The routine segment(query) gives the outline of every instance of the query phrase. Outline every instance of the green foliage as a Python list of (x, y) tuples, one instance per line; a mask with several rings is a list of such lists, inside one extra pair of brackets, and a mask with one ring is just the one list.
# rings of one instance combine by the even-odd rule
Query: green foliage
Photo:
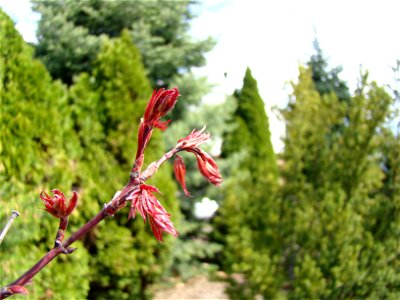
[(199, 274), (212, 275), (212, 272), (218, 269), (217, 265), (212, 263), (216, 253), (221, 252), (221, 245), (209, 241), (208, 232), (212, 229), (210, 224), (205, 222), (194, 222), (184, 221), (179, 231), (180, 237), (175, 244), (173, 251), (173, 263), (168, 273), (168, 278), (179, 275), (180, 279), (186, 280)]
[(259, 172), (268, 169), (271, 159), (262, 159), (254, 153), (271, 153), (257, 148), (267, 143), (260, 143), (260, 132), (267, 127), (257, 120), (256, 110), (238, 96), (251, 94), (249, 90), (245, 93), (237, 91), (238, 105), (233, 118), (235, 124), (231, 133), (226, 134), (223, 145), (223, 153), (230, 165), (230, 177), (226, 180), (224, 197), (217, 223), (221, 231), (216, 237), (224, 243), (223, 262), (229, 271), (244, 273), (245, 281), (238, 283), (233, 281), (229, 291), (232, 299), (250, 299), (259, 294), (268, 299), (340, 299), (359, 298), (366, 299), (399, 298), (400, 274), (398, 239), (400, 227), (399, 214), (400, 201), (399, 178), (400, 165), (399, 156), (400, 150), (399, 135), (393, 133), (391, 116), (394, 100), (384, 89), (373, 82), (368, 82), (366, 74), (361, 78), (359, 86), (354, 95), (346, 99), (340, 98), (340, 91), (333, 89), (322, 92), (314, 80), (313, 68), (301, 68), (298, 82), (294, 85), (289, 104), (282, 112), (286, 125), (285, 149), (282, 155), (282, 178)]
[[(52, 247), (58, 224), (57, 220), (42, 210), (38, 195), (41, 190), (56, 187), (70, 191), (76, 178), (75, 166), (81, 152), (78, 141), (73, 132), (73, 123), (65, 89), (59, 82), (53, 82), (45, 68), (39, 61), (32, 59), (32, 51), (23, 41), (15, 29), (10, 18), (0, 10), (1, 70), (1, 117), (0, 121), (1, 143), (1, 163), (0, 167), (1, 205), (0, 218), (3, 227), (12, 209), (20, 211), (21, 215), (16, 221), (1, 246), (2, 273), (1, 287), (20, 276), (22, 271), (28, 269)], [(32, 298), (38, 298), (44, 295), (55, 299), (68, 298), (85, 298), (89, 288), (88, 252), (78, 243), (79, 250), (76, 255), (60, 258), (57, 263), (39, 275), (30, 289)], [(70, 218), (76, 220), (75, 212)]]
[[(276, 267), (270, 262), (276, 260), (265, 246), (274, 247), (272, 238), (274, 234), (271, 230), (276, 224), (278, 218), (276, 202), (275, 200), (277, 187), (278, 173), (275, 154), (271, 144), (268, 118), (265, 112), (264, 103), (259, 95), (256, 82), (248, 68), (244, 78), (243, 87), (240, 91), (236, 91), (234, 97), (237, 103), (230, 125), (231, 131), (225, 134), (222, 146), (222, 155), (230, 165), (224, 191), (224, 199), (222, 203), (221, 210), (216, 222), (222, 232), (218, 238), (225, 246), (223, 251), (225, 267), (233, 271), (246, 274), (250, 286), (259, 286), (267, 295), (277, 288), (276, 272), (273, 272)], [(241, 291), (235, 290), (234, 293), (244, 298), (248, 298), (247, 288), (240, 286)]]
[(41, 14), (38, 31), (38, 38), (37, 55), (44, 61), (50, 72), (56, 78), (60, 78), (67, 83), (71, 83), (73, 76), (83, 71), (89, 71), (98, 52), (101, 36), (115, 37), (120, 36), (122, 29), (129, 29), (132, 39), (139, 49), (153, 86), (169, 86), (172, 78), (193, 67), (201, 66), (205, 63), (204, 53), (210, 50), (214, 43), (210, 38), (202, 41), (195, 41), (188, 35), (189, 23), (194, 17), (191, 11), (192, 2), (188, 0), (182, 1), (103, 1), (97, 0), (81, 1), (62, 0), (64, 1), (34, 1), (34, 9)]
[[(285, 183), (283, 187), (282, 226), (287, 251), (284, 257), (289, 287), (287, 295), (291, 298), (325, 298), (334, 299), (357, 298), (394, 298), (400, 282), (398, 275), (399, 267), (397, 260), (400, 253), (394, 248), (395, 236), (399, 229), (399, 222), (392, 213), (398, 212), (398, 195), (390, 194), (385, 197), (381, 190), (388, 178), (382, 171), (380, 162), (382, 142), (383, 123), (388, 113), (392, 99), (385, 91), (374, 83), (367, 83), (366, 77), (363, 77), (359, 88), (349, 102), (343, 102), (333, 93), (322, 95), (315, 89), (310, 70), (301, 69), (298, 83), (293, 86), (294, 91), (290, 104), (284, 112), (287, 128), (284, 157), (284, 175)], [(379, 236), (373, 224), (383, 224), (388, 237)], [(392, 137), (392, 143), (388, 152), (397, 151)], [(344, 128), (340, 132), (336, 130), (337, 126)], [(385, 158), (395, 162), (386, 153)], [(398, 164), (394, 168), (398, 173)]]
[[(178, 86), (182, 95), (170, 117), (174, 122), (168, 134), (168, 145), (175, 145), (176, 141), (186, 135), (194, 128), (206, 124), (214, 123), (218, 118), (217, 114), (210, 113), (210, 108), (205, 114), (200, 111), (202, 96), (208, 92), (210, 88), (205, 78), (198, 78), (190, 72), (190, 68), (204, 65), (205, 61), (204, 54), (213, 47), (214, 41), (210, 38), (202, 40), (195, 40), (189, 35), (190, 23), (195, 17), (191, 10), (196, 3), (188, 0), (180, 1), (101, 1), (97, 0), (81, 1), (61, 0), (63, 1), (34, 1), (34, 9), (41, 14), (38, 30), (38, 44), (36, 48), (36, 54), (45, 64), (54, 78), (60, 78), (69, 85), (80, 72), (90, 72), (94, 68), (96, 56), (100, 50), (101, 41), (105, 37), (118, 37), (125, 28), (125, 38), (129, 35), (140, 51), (147, 74), (153, 87), (162, 86)], [(188, 166), (188, 183), (194, 183), (190, 188), (198, 194), (204, 196), (208, 185), (201, 180), (194, 160), (190, 160)], [(182, 197), (181, 201), (186, 218), (191, 219), (192, 201), (187, 201), (186, 197)], [(91, 117), (87, 116), (80, 116), (89, 126)], [(122, 138), (117, 129), (114, 139)], [(88, 106), (90, 115), (95, 114)], [(80, 102), (86, 102), (85, 95)], [(132, 147), (122, 147), (122, 149), (132, 149)], [(102, 120), (102, 126), (108, 120)], [(194, 110), (198, 116), (193, 117)], [(91, 96), (98, 97), (96, 92)], [(101, 101), (93, 99), (94, 103)], [(115, 176), (110, 180), (116, 180)]]
[[(138, 123), (151, 92), (150, 84), (146, 76), (139, 52), (132, 42), (129, 33), (125, 32), (119, 39), (111, 40), (103, 37), (100, 51), (90, 74), (82, 73), (68, 90), (58, 82), (54, 82), (42, 64), (32, 58), (32, 51), (16, 32), (10, 19), (1, 12), (1, 40), (7, 40), (1, 48), (1, 157), (1, 218), (3, 223), (11, 209), (17, 209), (21, 214), (0, 248), (5, 265), (1, 285), (5, 285), (19, 276), (21, 271), (29, 268), (52, 246), (58, 225), (56, 220), (42, 210), (38, 195), (41, 190), (49, 190), (56, 187), (68, 192), (73, 189), (79, 192), (78, 208), (71, 216), (68, 232), (76, 230), (97, 213), (101, 208), (127, 180), (133, 161)], [(29, 290), (33, 299), (44, 297), (54, 299), (83, 299), (87, 297), (99, 299), (127, 299), (148, 298), (146, 287), (160, 277), (170, 262), (170, 253), (173, 243), (169, 238), (162, 244), (156, 241), (147, 225), (140, 220), (127, 220), (127, 210), (106, 220), (88, 234), (78, 245), (78, 250), (71, 255), (60, 257), (34, 279), (34, 284)], [(171, 214), (174, 222), (179, 224), (179, 210), (175, 195), (175, 185), (171, 179), (171, 169), (168, 165), (159, 171), (152, 181), (163, 192), (159, 199)], [(162, 156), (164, 149), (160, 133), (155, 133), (146, 153), (146, 164)]]
[[(151, 92), (150, 85), (146, 77), (139, 52), (132, 43), (127, 31), (120, 38), (113, 40), (104, 39), (102, 48), (94, 64), (92, 76), (81, 74), (71, 88), (70, 100), (75, 108), (74, 115), (75, 127), (83, 145), (89, 145), (80, 160), (83, 170), (102, 170), (93, 177), (83, 176), (79, 185), (84, 193), (100, 200), (96, 203), (96, 210), (108, 199), (112, 198), (114, 192), (125, 182), (133, 161), (135, 150), (137, 128), (146, 103)], [(140, 221), (127, 221), (127, 215), (119, 215), (101, 226), (98, 232), (93, 233), (87, 244), (92, 253), (99, 253), (92, 257), (90, 264), (93, 270), (89, 298), (103, 299), (116, 298), (121, 299), (146, 298), (145, 288), (162, 274), (163, 270), (169, 262), (169, 254), (172, 240), (162, 245), (156, 241), (147, 227)], [(179, 210), (174, 196), (175, 186), (171, 179), (171, 170), (167, 167), (161, 168), (152, 181), (163, 193), (159, 198), (176, 221), (179, 216)], [(164, 148), (160, 135), (156, 132), (146, 152), (146, 162), (151, 162), (162, 156)], [(90, 133), (93, 126), (96, 130), (94, 136)]]
[(222, 149), (222, 156), (227, 157), (232, 154), (239, 152), (244, 148), (248, 156), (246, 164), (250, 172), (254, 183), (262, 179), (261, 173), (266, 172), (277, 176), (277, 170), (276, 159), (270, 139), (269, 122), (265, 110), (263, 101), (258, 93), (257, 84), (251, 73), (250, 69), (246, 69), (242, 90), (234, 92), (237, 100), (237, 107), (234, 113), (234, 120), (231, 122), (237, 124), (235, 129), (224, 136), (224, 141)]
[(327, 59), (324, 57), (323, 52), (319, 45), (318, 40), (314, 40), (314, 49), (316, 53), (312, 55), (308, 64), (309, 67), (312, 71), (312, 78), (316, 88), (318, 92), (322, 95), (328, 94), (333, 92), (337, 95), (340, 101), (349, 101), (351, 97), (349, 89), (346, 82), (340, 79), (339, 75), (343, 68), (338, 67), (328, 70), (328, 66)]

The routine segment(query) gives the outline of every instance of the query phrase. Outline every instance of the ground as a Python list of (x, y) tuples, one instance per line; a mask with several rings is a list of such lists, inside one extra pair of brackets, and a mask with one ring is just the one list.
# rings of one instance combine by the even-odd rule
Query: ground
[(195, 299), (229, 299), (224, 291), (226, 287), (226, 283), (223, 282), (211, 281), (205, 276), (197, 276), (190, 279), (184, 283), (182, 282), (178, 283), (172, 288), (167, 289), (156, 292), (154, 296), (154, 300), (171, 299), (180, 299), (184, 300)]

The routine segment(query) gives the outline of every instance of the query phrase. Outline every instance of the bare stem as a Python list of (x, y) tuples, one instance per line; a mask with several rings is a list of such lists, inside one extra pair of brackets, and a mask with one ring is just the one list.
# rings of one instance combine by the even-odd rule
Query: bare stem
[(8, 231), (12, 225), (16, 217), (17, 217), (21, 214), (17, 211), (13, 210), (12, 211), (11, 215), (7, 223), (3, 229), (0, 235), (0, 244), (1, 244)]

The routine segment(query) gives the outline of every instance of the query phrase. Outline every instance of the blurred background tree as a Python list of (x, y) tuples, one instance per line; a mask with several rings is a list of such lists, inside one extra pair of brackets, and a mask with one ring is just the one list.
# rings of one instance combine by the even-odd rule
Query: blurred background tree
[(346, 82), (339, 77), (342, 67), (337, 67), (330, 69), (328, 65), (328, 60), (325, 56), (321, 48), (317, 39), (315, 39), (314, 44), (314, 50), (315, 52), (307, 63), (312, 72), (312, 78), (315, 86), (318, 92), (322, 95), (328, 94), (333, 92), (337, 95), (340, 101), (349, 101), (351, 96), (349, 89)]
[[(290, 297), (299, 298), (361, 298), (370, 297), (375, 298), (394, 297), (399, 283), (398, 271), (399, 265), (395, 262), (400, 252), (394, 248), (395, 238), (386, 240), (377, 237), (371, 225), (379, 223), (389, 217), (387, 231), (392, 230), (393, 238), (399, 227), (399, 221), (389, 215), (377, 213), (377, 207), (389, 205), (379, 192), (385, 179), (379, 158), (382, 154), (380, 147), (385, 118), (389, 113), (390, 105), (393, 101), (386, 91), (375, 83), (368, 83), (366, 76), (362, 76), (359, 87), (349, 102), (342, 102), (335, 93), (320, 95), (313, 84), (311, 69), (301, 69), (298, 83), (293, 85), (294, 92), (288, 107), (284, 112), (287, 128), (287, 135), (285, 140), (283, 201), (282, 220), (285, 229), (287, 253), (285, 260)], [(398, 200), (394, 195), (391, 206), (397, 206)], [(340, 125), (344, 131), (335, 131), (336, 125)]]
[[(315, 52), (300, 72), (287, 106), (282, 112), (286, 127), (285, 148), (278, 161), (271, 145), (269, 123), (256, 81), (248, 68), (241, 87), (222, 104), (205, 103), (201, 100), (212, 88), (206, 79), (194, 76), (189, 69), (205, 64), (204, 55), (213, 45), (213, 40), (194, 41), (188, 34), (194, 4), (190, 1), (35, 1), (35, 9), (42, 14), (35, 54), (46, 66), (33, 58), (34, 50), (23, 42), (6, 15), (1, 13), (1, 51), (1, 113), (0, 126), (2, 162), (0, 166), (2, 221), (11, 209), (18, 209), (23, 215), (14, 226), (0, 249), (3, 262), (2, 285), (7, 284), (52, 246), (57, 223), (40, 210), (38, 192), (56, 187), (66, 191), (77, 190), (80, 195), (78, 208), (71, 218), (70, 231), (82, 225), (109, 200), (126, 179), (135, 151), (137, 124), (153, 88), (160, 86), (178, 86), (182, 95), (172, 116), (174, 120), (165, 139), (156, 133), (148, 151), (147, 162), (155, 159), (193, 128), (207, 124), (216, 142), (207, 149), (221, 156), (218, 162), (225, 175), (223, 191), (208, 187), (200, 174), (193, 172), (196, 163), (192, 156), (185, 156), (188, 189), (193, 194), (190, 200), (171, 181), (171, 167), (163, 168), (154, 179), (162, 192), (161, 200), (171, 214), (180, 234), (180, 239), (169, 239), (163, 244), (157, 243), (141, 221), (127, 221), (127, 215), (121, 214), (99, 226), (78, 243), (79, 250), (71, 256), (61, 257), (44, 271), (30, 288), (32, 298), (65, 299), (145, 299), (151, 297), (149, 286), (175, 276), (186, 278), (204, 270), (205, 262), (230, 273), (237, 272), (244, 276), (244, 281), (231, 281), (230, 296), (234, 299), (252, 299), (258, 294), (268, 299), (345, 298), (398, 299), (400, 287), (400, 254), (398, 243), (400, 232), (400, 151), (398, 86), (381, 87), (362, 74), (358, 88), (352, 92), (340, 77), (341, 67), (332, 68), (316, 40)], [(198, 220), (193, 208), (204, 196), (218, 201), (221, 206), (215, 219)]]
[[(137, 125), (151, 92), (150, 83), (145, 74), (140, 55), (127, 32), (115, 40), (103, 39), (101, 48), (91, 73), (82, 73), (68, 91), (59, 81), (53, 82), (43, 65), (32, 58), (32, 50), (26, 46), (13, 27), (12, 21), (2, 14), (2, 40), (7, 38), (8, 44), (2, 47), (2, 118), (2, 198), (7, 200), (2, 216), (12, 209), (19, 209), (24, 216), (14, 229), (18, 234), (8, 236), (4, 244), (2, 257), (7, 261), (2, 284), (6, 284), (46, 252), (53, 242), (57, 224), (48, 216), (42, 216), (38, 195), (42, 189), (48, 190), (57, 187), (65, 191), (77, 190), (80, 195), (77, 212), (71, 217), (70, 232), (82, 225), (97, 212), (127, 180), (134, 156)], [(170, 252), (173, 242), (159, 244), (141, 221), (127, 221), (127, 215), (117, 215), (88, 234), (76, 255), (60, 258), (61, 264), (53, 264), (41, 274), (36, 281), (33, 296), (44, 295), (55, 297), (110, 299), (147, 298), (150, 284), (161, 275), (171, 261)], [(162, 192), (160, 199), (173, 217), (179, 224), (179, 209), (175, 197), (175, 185), (171, 178), (171, 172), (167, 167), (159, 171), (154, 179)], [(149, 147), (146, 159), (150, 162), (162, 156), (164, 149), (163, 142), (159, 134), (155, 134)], [(74, 273), (74, 282), (68, 279)]]
[(216, 239), (224, 245), (222, 265), (225, 270), (245, 274), (245, 280), (240, 283), (231, 281), (230, 293), (231, 299), (249, 299), (261, 294), (266, 298), (327, 298), (331, 299), (360, 298), (397, 298), (400, 285), (398, 235), (400, 228), (399, 215), (399, 135), (393, 131), (393, 114), (395, 95), (391, 97), (385, 89), (367, 80), (367, 74), (362, 75), (357, 89), (352, 96), (347, 86), (339, 77), (340, 68), (330, 70), (321, 50), (318, 46), (307, 67), (301, 67), (298, 82), (292, 84), (293, 90), (288, 106), (282, 112), (286, 125), (285, 149), (281, 156), (281, 168), (278, 176), (275, 157), (263, 149), (270, 149), (268, 125), (265, 118), (263, 103), (255, 94), (256, 87), (248, 69), (245, 77), (243, 89), (235, 93), (236, 111), (222, 143), (222, 156), (229, 161), (229, 165), (221, 210), (216, 220)]
[[(86, 150), (80, 161), (83, 170), (96, 172), (96, 176), (81, 176), (81, 181), (77, 183), (95, 209), (86, 210), (86, 219), (100, 209), (106, 199), (111, 199), (114, 193), (126, 179), (133, 162), (136, 146), (136, 134), (138, 125), (151, 92), (150, 83), (146, 77), (140, 54), (133, 44), (127, 31), (119, 38), (113, 39), (104, 38), (102, 47), (95, 61), (91, 74), (82, 73), (71, 87), (70, 101), (72, 105), (76, 131)], [(86, 239), (85, 245), (91, 250), (91, 288), (88, 297), (96, 299), (116, 298), (121, 299), (136, 298), (146, 298), (149, 285), (162, 274), (170, 259), (170, 250), (173, 244), (173, 239), (162, 245), (156, 241), (147, 227), (140, 220), (128, 221), (126, 215), (120, 214), (102, 225)], [(175, 185), (172, 180), (171, 173), (167, 166), (161, 169), (154, 178), (163, 194), (159, 198), (177, 222), (179, 216), (179, 209), (175, 197)], [(164, 145), (159, 133), (155, 133), (146, 153), (146, 163), (154, 161), (163, 155)], [(93, 135), (93, 128), (101, 128), (100, 135)]]
[(59, 78), (67, 84), (71, 84), (73, 76), (91, 69), (91, 65), (99, 50), (101, 36), (119, 37), (123, 29), (128, 29), (133, 41), (137, 46), (143, 58), (144, 64), (153, 87), (162, 86), (169, 86), (174, 77), (187, 72), (193, 67), (201, 66), (205, 64), (204, 54), (212, 48), (215, 42), (210, 38), (200, 41), (194, 41), (188, 33), (190, 21), (194, 18), (191, 7), (195, 3), (189, 0), (179, 1), (103, 1), (99, 0), (81, 1), (61, 0), (63, 1), (35, 1), (34, 9), (41, 14), (38, 30), (38, 44), (36, 48), (36, 55), (43, 61), (54, 78)]
[[(221, 210), (216, 221), (217, 227), (216, 238), (224, 245), (223, 256), (223, 265), (227, 270), (243, 273), (248, 276), (249, 285), (256, 289), (262, 287), (265, 281), (269, 283), (264, 289), (271, 290), (276, 289), (276, 271), (271, 260), (277, 259), (270, 253), (277, 246), (276, 233), (273, 229), (278, 226), (277, 221), (279, 217), (278, 204), (276, 197), (278, 185), (278, 170), (276, 157), (271, 142), (268, 117), (265, 111), (265, 105), (258, 92), (257, 82), (252, 75), (250, 69), (246, 69), (242, 90), (236, 90), (230, 101), (235, 110), (223, 137), (222, 152), (221, 156), (229, 166), (226, 170), (226, 180)], [(240, 286), (231, 294), (245, 298), (250, 297), (248, 287)], [(260, 276), (254, 274), (264, 270)]]
[[(66, 191), (68, 198), (77, 179), (77, 167), (82, 151), (78, 138), (74, 131), (73, 122), (66, 89), (59, 81), (54, 82), (42, 63), (32, 57), (34, 50), (27, 46), (14, 28), (13, 21), (0, 9), (1, 70), (0, 75), (1, 116), (0, 121), (1, 149), (0, 179), (1, 193), (1, 205), (0, 218), (3, 226), (12, 209), (20, 211), (21, 215), (3, 242), (0, 249), (2, 264), (1, 287), (17, 278), (54, 245), (54, 238), (59, 223), (42, 209), (39, 197), (41, 191), (57, 187)], [(31, 297), (37, 299), (44, 297), (60, 299), (61, 295), (72, 299), (85, 298), (89, 289), (89, 254), (80, 241), (76, 244), (79, 249), (74, 255), (61, 257), (37, 277), (36, 282), (30, 289)], [(71, 217), (72, 228), (79, 217), (75, 212)], [(82, 212), (82, 201), (78, 210)], [(83, 224), (81, 218), (78, 223)]]
[[(194, 128), (208, 124), (210, 129), (221, 128), (223, 123), (215, 112), (216, 106), (204, 109), (201, 100), (211, 89), (206, 79), (192, 75), (191, 68), (205, 65), (205, 53), (212, 49), (215, 43), (212, 38), (196, 41), (189, 35), (190, 23), (194, 16), (193, 9), (198, 3), (191, 1), (98, 1), (76, 1), (65, 0), (61, 1), (33, 1), (35, 10), (41, 14), (37, 35), (36, 56), (42, 60), (54, 78), (58, 78), (68, 85), (73, 84), (73, 78), (83, 72), (92, 72), (96, 65), (96, 58), (101, 48), (102, 39), (119, 37), (124, 29), (126, 38), (130, 37), (140, 52), (147, 76), (153, 88), (179, 86), (181, 97), (170, 117), (174, 120), (168, 134), (164, 138), (168, 147), (174, 146), (177, 140), (186, 135)], [(187, 244), (174, 250), (176, 261), (186, 256), (190, 266), (196, 260), (197, 254), (202, 257), (212, 248), (204, 239), (196, 240), (191, 247), (189, 242), (196, 237), (193, 233), (202, 226), (203, 222), (197, 222), (193, 216), (194, 203), (200, 199), (189, 200), (180, 192), (179, 197), (183, 212), (184, 219), (191, 223), (182, 222), (182, 228), (180, 238), (186, 240)], [(188, 176), (188, 187), (203, 197), (209, 195), (208, 186), (198, 173), (195, 160), (190, 157), (187, 164)], [(180, 274), (190, 274), (200, 269), (195, 267), (181, 269)], [(79, 101), (86, 107), (91, 107), (92, 103), (84, 98)], [(121, 131), (115, 131), (115, 138), (122, 138)], [(102, 120), (103, 125), (109, 120)], [(218, 109), (222, 111), (221, 104)]]

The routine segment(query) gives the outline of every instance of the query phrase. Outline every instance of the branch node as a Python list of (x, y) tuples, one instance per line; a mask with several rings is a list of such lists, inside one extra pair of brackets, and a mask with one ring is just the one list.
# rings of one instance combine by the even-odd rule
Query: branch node
[(77, 248), (71, 247), (67, 247), (68, 248), (63, 250), (67, 251), (63, 253), (65, 254), (70, 254), (77, 250)]
[(62, 244), (59, 244), (54, 247), (56, 248), (60, 248), (62, 253), (65, 254), (70, 254), (74, 252), (74, 251), (78, 249), (76, 248), (70, 247), (64, 248)]
[(139, 172), (130, 172), (130, 176), (131, 180), (134, 180), (139, 176)]
[(115, 212), (115, 208), (110, 204), (105, 203), (104, 206), (104, 211), (107, 216), (114, 217)]

